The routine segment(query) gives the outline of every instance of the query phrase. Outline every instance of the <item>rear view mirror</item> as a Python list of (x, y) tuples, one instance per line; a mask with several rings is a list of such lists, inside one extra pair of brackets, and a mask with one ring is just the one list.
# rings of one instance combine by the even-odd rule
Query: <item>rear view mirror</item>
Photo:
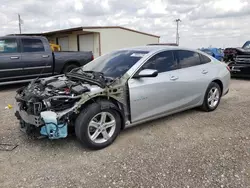
[(145, 70), (141, 70), (140, 72), (133, 76), (133, 78), (149, 77), (156, 77), (158, 75), (158, 71), (153, 69), (143, 69)]

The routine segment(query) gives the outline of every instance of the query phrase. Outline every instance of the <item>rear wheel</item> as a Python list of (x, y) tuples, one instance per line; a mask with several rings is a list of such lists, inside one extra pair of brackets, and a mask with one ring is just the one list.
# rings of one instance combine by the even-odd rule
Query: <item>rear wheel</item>
[(207, 111), (207, 112), (215, 110), (218, 106), (220, 102), (221, 96), (221, 89), (219, 85), (217, 83), (213, 82), (208, 86), (208, 87), (205, 95), (203, 103), (201, 108), (203, 109), (201, 110)]
[(104, 109), (102, 109), (100, 105), (95, 103), (94, 103), (90, 105), (84, 110), (81, 113), (78, 117), (75, 124), (75, 130), (77, 138), (78, 138), (83, 145), (91, 149), (101, 149), (106, 147), (112, 143), (115, 140), (119, 133), (121, 129), (121, 121), (120, 116), (117, 112), (117, 111), (110, 108)]
[(79, 67), (75, 64), (70, 64), (66, 65), (63, 69), (63, 74), (65, 74), (69, 72), (75, 68)]

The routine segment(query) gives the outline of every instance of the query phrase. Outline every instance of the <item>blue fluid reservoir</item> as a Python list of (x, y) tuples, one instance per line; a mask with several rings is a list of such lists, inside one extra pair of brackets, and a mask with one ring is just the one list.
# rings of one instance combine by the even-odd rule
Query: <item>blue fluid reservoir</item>
[(55, 112), (49, 111), (43, 111), (45, 112), (41, 112), (41, 117), (45, 123), (45, 125), (41, 127), (40, 134), (43, 135), (48, 136), (49, 139), (56, 139), (63, 138), (67, 137), (68, 133), (67, 127), (67, 123), (63, 124), (58, 124), (57, 120), (57, 116)]

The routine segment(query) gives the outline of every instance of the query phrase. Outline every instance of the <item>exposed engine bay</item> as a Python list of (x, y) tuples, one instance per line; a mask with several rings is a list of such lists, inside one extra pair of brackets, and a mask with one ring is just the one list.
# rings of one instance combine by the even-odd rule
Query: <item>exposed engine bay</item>
[(85, 101), (93, 96), (100, 94), (106, 94), (105, 89), (114, 81), (110, 78), (106, 78), (100, 73), (86, 72), (83, 74), (71, 72), (66, 75), (62, 75), (34, 80), (26, 87), (20, 88), (17, 92), (16, 98), (17, 106), (16, 116), (20, 121), (21, 127), (26, 133), (30, 133), (39, 127), (40, 134), (48, 137), (52, 139), (65, 138), (67, 135), (68, 126), (74, 122), (74, 115), (78, 113), (77, 111)]
[(73, 106), (74, 102), (80, 99), (80, 95), (85, 92), (89, 91), (89, 88), (79, 83), (68, 80), (67, 81), (65, 77), (61, 77), (57, 78), (43, 79), (37, 83), (31, 83), (25, 88), (16, 92), (19, 94), (16, 98), (18, 102), (23, 102), (21, 108), (26, 111), (30, 114), (37, 115), (42, 111), (46, 110), (60, 111), (64, 110)]

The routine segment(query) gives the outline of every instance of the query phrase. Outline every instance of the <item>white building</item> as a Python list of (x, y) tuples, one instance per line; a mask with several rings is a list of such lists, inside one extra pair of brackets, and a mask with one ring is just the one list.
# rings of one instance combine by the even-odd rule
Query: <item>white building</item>
[(60, 45), (62, 51), (92, 51), (95, 57), (97, 57), (104, 54), (117, 49), (136, 46), (145, 45), (153, 43), (159, 43), (159, 36), (154, 35), (134, 30), (122, 27), (116, 26), (110, 26), (108, 27), (80, 27), (63, 30), (49, 32), (43, 33), (49, 40), (49, 41)]

